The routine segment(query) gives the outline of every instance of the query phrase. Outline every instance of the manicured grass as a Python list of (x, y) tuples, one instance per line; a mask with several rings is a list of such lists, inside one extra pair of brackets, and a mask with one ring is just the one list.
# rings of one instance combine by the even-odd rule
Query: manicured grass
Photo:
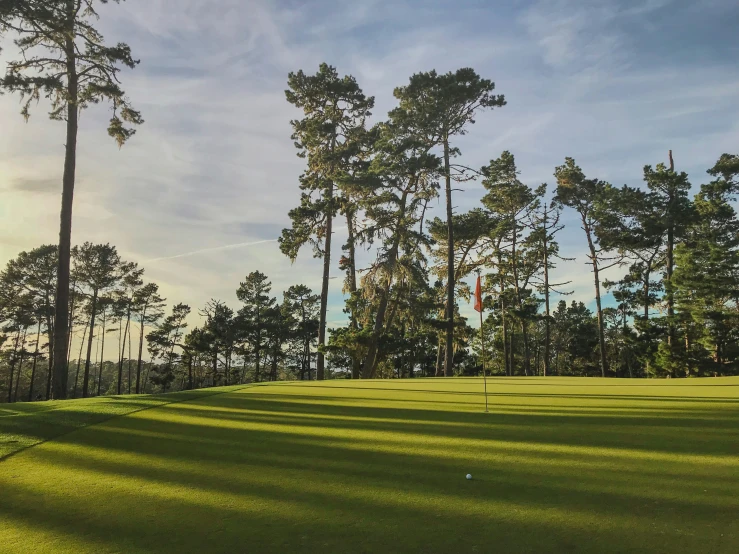
[[(0, 552), (261, 552), (609, 552), (732, 553), (739, 551), (739, 378), (654, 381), (547, 378), (489, 379), (491, 414), (482, 413), (481, 379), (298, 383), (261, 385), (152, 408), (75, 430), (0, 461)], [(96, 410), (93, 401), (74, 401), (62, 410)]]
[(0, 404), (0, 460), (24, 449), (57, 437), (79, 428), (99, 423), (111, 418), (171, 403), (197, 399), (226, 391), (236, 391), (244, 386), (236, 386), (151, 395), (105, 396), (64, 402), (60, 401), (9, 404)]

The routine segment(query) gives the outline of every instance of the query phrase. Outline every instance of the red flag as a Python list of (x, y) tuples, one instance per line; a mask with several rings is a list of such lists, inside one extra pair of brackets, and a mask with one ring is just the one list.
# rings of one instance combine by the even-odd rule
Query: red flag
[(474, 308), (477, 311), (481, 313), (482, 311), (482, 306), (481, 283), (481, 278), (478, 274), (477, 280), (474, 298), (475, 299)]

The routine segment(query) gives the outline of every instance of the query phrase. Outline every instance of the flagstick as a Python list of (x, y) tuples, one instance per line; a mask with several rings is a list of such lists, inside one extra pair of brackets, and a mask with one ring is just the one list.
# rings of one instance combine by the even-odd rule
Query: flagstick
[(486, 381), (485, 358), (484, 335), (483, 327), (483, 323), (482, 310), (480, 312), (480, 327), (482, 350), (482, 359), (483, 375), (484, 383), (485, 405), (485, 412), (488, 413), (488, 405), (487, 388)]

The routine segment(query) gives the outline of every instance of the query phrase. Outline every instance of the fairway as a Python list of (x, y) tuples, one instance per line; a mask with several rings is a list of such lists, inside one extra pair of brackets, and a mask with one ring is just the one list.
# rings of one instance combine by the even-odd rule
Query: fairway
[[(716, 378), (656, 381), (576, 378), (489, 378), (490, 414), (483, 413), (482, 379), (428, 379), (262, 384), (231, 388), (217, 394), (184, 398), (66, 432), (0, 460), (0, 551), (6, 553), (271, 552), (636, 552), (735, 553), (739, 551), (739, 378)], [(23, 428), (32, 430), (35, 412), (0, 417), (0, 434), (10, 428), (11, 418), (29, 418)], [(67, 402), (81, 412), (93, 405), (89, 400)]]

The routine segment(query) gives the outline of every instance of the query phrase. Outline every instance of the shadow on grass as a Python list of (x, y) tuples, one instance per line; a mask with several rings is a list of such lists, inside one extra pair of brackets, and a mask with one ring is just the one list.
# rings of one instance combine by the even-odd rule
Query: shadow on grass
[(86, 399), (40, 403), (18, 404), (12, 413), (0, 415), (0, 463), (10, 456), (30, 447), (61, 436), (80, 428), (100, 423), (112, 418), (156, 407), (203, 398), (236, 390), (233, 386), (209, 389), (203, 389), (163, 394), (127, 396), (103, 396)]
[[(503, 397), (516, 396), (530, 398), (544, 397), (549, 398), (565, 398), (583, 400), (618, 400), (663, 401), (698, 402), (715, 401), (736, 404), (739, 408), (739, 398), (733, 397), (699, 396), (685, 396), (606, 394), (569, 394), (525, 392), (498, 392), (490, 391), (487, 396), (493, 398), (499, 396)], [(431, 389), (418, 389), (379, 387), (360, 387), (329, 385), (318, 385), (310, 383), (306, 386), (312, 389), (325, 389), (329, 390), (344, 389), (355, 391), (359, 390), (368, 392), (379, 391), (386, 391), (401, 395), (407, 393), (418, 393), (426, 395), (434, 395), (438, 394), (445, 395), (484, 397), (484, 393), (480, 390), (470, 391)], [(550, 387), (541, 383), (512, 383), (497, 383), (511, 386), (528, 385), (536, 385), (540, 387)], [(291, 387), (306, 388), (304, 384), (280, 383), (278, 388), (286, 388)], [(574, 387), (588, 386), (606, 388), (604, 385), (574, 385)], [(481, 385), (470, 382), (470, 386), (479, 389)], [(634, 386), (654, 387), (654, 385), (629, 385)], [(488, 386), (492, 387), (493, 383), (488, 380)], [(739, 386), (739, 385), (715, 385), (719, 386)], [(567, 385), (567, 388), (573, 388), (573, 385)], [(350, 395), (349, 399), (358, 398)], [(435, 399), (427, 402), (437, 402)]]
[[(499, 414), (449, 410), (459, 402), (438, 403), (448, 409), (431, 410), (416, 400), (376, 397), (348, 396), (268, 394), (259, 388), (237, 394), (227, 394), (110, 421), (30, 452), (34, 467), (54, 468), (64, 479), (64, 486), (37, 499), (44, 488), (25, 475), (12, 475), (0, 481), (6, 488), (0, 507), (2, 518), (15, 526), (52, 534), (83, 551), (240, 552), (735, 552), (738, 546), (736, 516), (739, 506), (738, 412), (732, 403), (708, 398), (701, 406), (682, 398), (656, 409), (650, 396), (584, 412), (579, 406), (533, 405), (519, 394), (508, 394)], [(468, 471), (476, 477), (472, 482), (462, 478)], [(529, 413), (546, 407), (551, 413)]]
[[(182, 415), (245, 423), (252, 422), (276, 423), (307, 428), (316, 426), (334, 429), (348, 428), (379, 432), (402, 432), (438, 437), (554, 443), (562, 446), (625, 447), (672, 453), (715, 455), (739, 455), (739, 409), (696, 409), (686, 412), (687, 407), (673, 406), (656, 413), (650, 406), (640, 415), (638, 406), (629, 406), (628, 417), (616, 410), (604, 413), (563, 406), (553, 406), (548, 414), (534, 413), (538, 407), (523, 402), (498, 406), (491, 405), (491, 413), (445, 411), (408, 407), (409, 401), (399, 401), (397, 407), (353, 406), (352, 401), (363, 402), (369, 399), (353, 397), (344, 399), (344, 404), (328, 403), (336, 397), (291, 395), (287, 398), (250, 391), (247, 395), (228, 395), (221, 397), (216, 405), (202, 410), (190, 405), (173, 406), (169, 409)], [(670, 410), (681, 410), (677, 415)]]
[[(428, 456), (383, 451), (381, 441), (374, 451), (356, 451), (322, 441), (298, 441), (295, 437), (243, 430), (230, 446), (197, 448), (195, 437), (203, 431), (182, 424), (183, 433), (175, 433), (176, 423), (163, 431), (172, 441), (181, 443), (174, 452), (159, 440), (153, 442), (121, 433), (111, 439), (111, 444), (124, 444), (122, 458), (64, 451), (36, 453), (53, 466), (68, 466), (102, 483), (128, 482), (124, 492), (112, 491), (121, 517), (102, 518), (84, 531), (102, 541), (117, 535), (141, 548), (152, 548), (152, 531), (138, 512), (140, 505), (156, 507), (156, 533), (168, 537), (164, 543), (156, 543), (158, 551), (178, 551), (184, 544), (173, 537), (194, 534), (181, 520), (218, 522), (217, 542), (199, 545), (209, 551), (227, 551), (247, 541), (250, 551), (269, 552), (298, 545), (298, 537), (317, 523), (322, 527), (322, 537), (313, 539), (318, 544), (351, 544), (351, 518), (361, 518), (369, 552), (389, 547), (391, 551), (427, 551), (454, 552), (484, 544), (480, 528), (496, 537), (496, 551), (522, 551), (537, 547), (550, 551), (568, 550), (602, 551), (639, 551), (647, 546), (643, 534), (656, 525), (661, 533), (676, 518), (688, 517), (692, 526), (705, 526), (735, 517), (737, 489), (721, 488), (722, 472), (695, 480), (689, 488), (665, 495), (674, 481), (656, 479), (660, 472), (630, 468), (605, 480), (601, 470), (573, 472), (562, 466), (542, 479), (542, 471), (521, 452), (515, 452), (509, 463), (491, 467), (476, 459), (440, 459), (430, 466)], [(62, 501), (49, 507), (57, 527), (67, 531), (79, 521)], [(462, 481), (462, 468), (483, 477), (472, 483)], [(34, 521), (39, 516), (23, 509), (10, 515)], [(610, 522), (606, 528), (592, 526), (597, 518)], [(142, 459), (129, 455), (136, 444)], [(697, 496), (700, 486), (713, 494)], [(418, 534), (425, 524), (437, 526)], [(262, 448), (244, 449), (249, 442)], [(185, 551), (195, 551), (193, 542)]]

